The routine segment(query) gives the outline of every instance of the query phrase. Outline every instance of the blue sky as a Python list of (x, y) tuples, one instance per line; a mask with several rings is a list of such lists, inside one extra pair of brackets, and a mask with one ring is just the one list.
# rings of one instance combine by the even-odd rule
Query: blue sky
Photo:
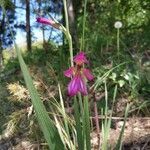
[[(25, 43), (26, 41), (26, 32), (22, 31), (21, 29), (17, 29), (16, 42), (16, 43), (21, 45)], [(21, 10), (20, 12), (20, 9), (16, 9), (16, 14), (18, 23), (19, 22), (25, 22), (25, 10)], [(33, 28), (33, 32), (35, 36), (36, 38), (37, 36), (37, 41), (41, 41), (42, 39), (42, 30), (39, 28)], [(36, 16), (31, 16), (31, 25), (35, 24), (36, 22)]]
[[(38, 25), (40, 24), (36, 22), (36, 17), (38, 16), (34, 14), (33, 16), (33, 13), (30, 17), (31, 26), (33, 26), (32, 29), (32, 34), (33, 32), (35, 39), (34, 37), (34, 42), (38, 41), (42, 41), (42, 31), (40, 26), (41, 26), (43, 25)], [(16, 39), (16, 43), (19, 45), (25, 45), (26, 41), (26, 32), (22, 31), (21, 29), (17, 29)], [(45, 32), (45, 34), (46, 40), (49, 36), (49, 34), (51, 31), (52, 29), (52, 38), (58, 34), (60, 34), (60, 38), (58, 40), (59, 44), (62, 44), (62, 33), (56, 29), (53, 29), (53, 28), (49, 26), (50, 27), (45, 27), (49, 29), (49, 30)], [(17, 20), (18, 23), (23, 22), (25, 23), (25, 11), (26, 10), (17, 8), (16, 10), (16, 14)], [(50, 14), (54, 17), (56, 18), (54, 19), (59, 19), (62, 17), (58, 14), (59, 15)], [(17, 3), (18, 6), (21, 4)], [(31, 10), (32, 12), (32, 8), (31, 6)], [(35, 27), (36, 26), (38, 27)]]

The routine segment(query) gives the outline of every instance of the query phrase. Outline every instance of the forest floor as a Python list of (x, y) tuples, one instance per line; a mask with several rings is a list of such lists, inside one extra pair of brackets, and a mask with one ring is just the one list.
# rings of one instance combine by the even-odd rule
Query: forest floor
[[(0, 79), (0, 121), (0, 150), (29, 150), (48, 149), (45, 147), (41, 147), (41, 140), (39, 140), (41, 133), (37, 134), (33, 133), (33, 129), (37, 128), (38, 131), (39, 127), (33, 125), (34, 117), (29, 122), (28, 117), (29, 108), (31, 110), (31, 105), (30, 98), (28, 95), (28, 91), (26, 90), (22, 74), (19, 68), (18, 63), (16, 66), (16, 61), (14, 61), (14, 67), (11, 63), (11, 69), (8, 69), (2, 73)], [(122, 150), (150, 150), (150, 117), (149, 106), (140, 109), (133, 102), (132, 108), (127, 119), (123, 139), (123, 146)], [(30, 72), (34, 78), (36, 87), (41, 93), (45, 95), (45, 87), (43, 87), (43, 83), (48, 83), (45, 86), (49, 87), (49, 91), (54, 95), (57, 95), (57, 91), (55, 91), (56, 85), (48, 79), (49, 73), (48, 68), (46, 68), (44, 62), (41, 63), (41, 59), (39, 55), (34, 54), (33, 57), (37, 57), (37, 65), (30, 63), (34, 60), (27, 60), (30, 62), (29, 67)], [(121, 95), (115, 104), (115, 110), (114, 114), (112, 118), (112, 127), (110, 131), (109, 142), (108, 142), (112, 147), (115, 145), (120, 133), (121, 129), (123, 125), (124, 115), (124, 110), (128, 102), (131, 101), (131, 98), (127, 96)], [(93, 146), (93, 150), (97, 150), (98, 142), (98, 136), (100, 137), (100, 142), (102, 142), (101, 138), (101, 134), (97, 135), (96, 131), (91, 132), (91, 141)], [(144, 100), (141, 96), (140, 99), (142, 105)], [(100, 123), (104, 116), (100, 116)], [(52, 86), (47, 85), (51, 82)], [(44, 76), (42, 73), (40, 72), (44, 72)], [(42, 56), (44, 55), (40, 54), (42, 58)], [(144, 113), (142, 112), (144, 108)], [(47, 80), (46, 82), (43, 80)]]

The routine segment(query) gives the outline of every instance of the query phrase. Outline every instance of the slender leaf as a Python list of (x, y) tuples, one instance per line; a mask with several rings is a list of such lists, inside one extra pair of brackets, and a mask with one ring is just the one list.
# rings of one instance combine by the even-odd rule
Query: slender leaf
[(85, 132), (86, 142), (86, 150), (91, 150), (90, 134), (90, 121), (89, 110), (88, 97), (86, 96), (84, 96), (84, 121), (83, 119), (84, 123), (83, 125), (85, 125), (83, 127)]
[(84, 150), (84, 141), (83, 137), (82, 126), (80, 120), (79, 106), (77, 100), (76, 96), (75, 98), (74, 96), (74, 106), (75, 114), (76, 128), (77, 136), (78, 150)]
[(122, 148), (122, 139), (124, 132), (126, 122), (129, 110), (130, 106), (128, 103), (125, 111), (125, 116), (123, 125), (118, 139), (117, 142), (115, 150), (121, 150)]

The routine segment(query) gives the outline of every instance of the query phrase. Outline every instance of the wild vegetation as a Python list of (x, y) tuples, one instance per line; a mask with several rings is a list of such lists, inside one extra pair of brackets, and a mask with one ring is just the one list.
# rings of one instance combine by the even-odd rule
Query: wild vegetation
[[(111, 149), (118, 150), (122, 150), (137, 149), (146, 150), (150, 149), (150, 110), (150, 52), (149, 48), (150, 44), (149, 40), (150, 10), (150, 3), (148, 0), (110, 1), (91, 0), (75, 1), (70, 0), (56, 1), (40, 0), (22, 1), (0, 0), (0, 17), (1, 15), (0, 34), (0, 58), (1, 62), (0, 75), (0, 134), (0, 150), (10, 149), (21, 150), (21, 149), (60, 150), (92, 150), (107, 150)], [(15, 16), (18, 3), (21, 3), (21, 9), (26, 8), (26, 23), (15, 24), (15, 17), (11, 22), (11, 16)], [(26, 29), (27, 39), (27, 48), (21, 46), (16, 43), (15, 36), (18, 28)], [(38, 17), (34, 19), (36, 30), (42, 30), (42, 42), (32, 42), (34, 35), (32, 33), (31, 17), (36, 14)], [(52, 36), (52, 30), (58, 37), (57, 39)], [(60, 16), (63, 18), (59, 21)], [(6, 37), (8, 44), (6, 43)]]

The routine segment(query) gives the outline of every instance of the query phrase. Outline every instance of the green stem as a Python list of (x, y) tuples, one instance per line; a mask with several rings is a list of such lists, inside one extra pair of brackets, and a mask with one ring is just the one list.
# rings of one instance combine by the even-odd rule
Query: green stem
[(78, 95), (79, 100), (80, 112), (82, 115), (83, 113), (83, 106), (82, 97), (80, 93)]
[(119, 29), (117, 29), (117, 55), (119, 60), (120, 51), (120, 47), (119, 38), (120, 38), (119, 35)]
[(84, 41), (85, 34), (85, 30), (86, 16), (86, 12), (87, 0), (85, 0), (84, 3), (84, 12), (83, 21), (82, 34), (82, 38), (80, 51), (83, 50), (84, 50), (85, 40)]
[(105, 88), (105, 115), (107, 118), (108, 112), (108, 94), (107, 90), (106, 79), (104, 84)]
[(99, 123), (98, 112), (96, 99), (94, 99), (94, 109), (95, 119), (96, 129), (98, 141), (98, 146), (100, 149), (100, 130)]
[(90, 115), (89, 110), (88, 97), (86, 96), (84, 96), (84, 121), (83, 119), (84, 122), (83, 123), (84, 127), (83, 125), (84, 128), (86, 140), (86, 150), (91, 150), (90, 134), (90, 117), (89, 113)]
[(73, 65), (73, 51), (72, 42), (72, 38), (70, 34), (69, 27), (68, 13), (67, 8), (67, 4), (66, 0), (63, 0), (64, 8), (65, 16), (66, 30), (64, 30), (64, 32), (68, 40), (69, 45), (70, 57), (70, 61), (72, 67)]
[(75, 117), (76, 127), (77, 135), (78, 149), (79, 150), (84, 150), (84, 142), (83, 136), (83, 132), (82, 128), (83, 130), (80, 120), (80, 118), (79, 105), (76, 97), (74, 97), (74, 103)]
[(70, 56), (70, 60), (71, 66), (74, 66), (73, 61), (73, 51), (72, 42), (72, 38), (69, 32), (68, 33), (68, 38), (69, 46)]
[(64, 8), (65, 18), (66, 28), (69, 33), (69, 22), (68, 17), (67, 4), (66, 0), (63, 0)]

